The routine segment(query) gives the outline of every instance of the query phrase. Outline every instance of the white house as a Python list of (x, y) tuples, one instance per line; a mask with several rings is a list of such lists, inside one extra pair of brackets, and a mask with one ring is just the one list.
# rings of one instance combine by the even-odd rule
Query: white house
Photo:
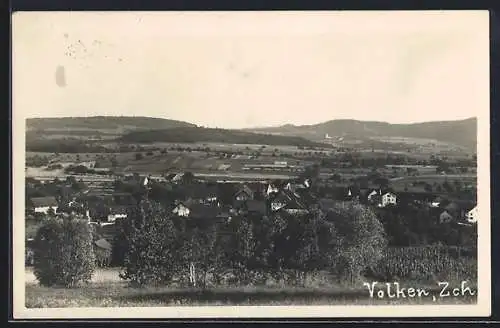
[(390, 192), (387, 192), (382, 195), (381, 200), (380, 206), (382, 207), (386, 207), (388, 205), (396, 205), (397, 201), (397, 199), (396, 195)]
[(465, 214), (466, 220), (470, 223), (477, 223), (478, 215), (478, 210), (476, 205), (474, 208), (473, 208)]
[(177, 173), (179, 174), (175, 174), (171, 179), (172, 182), (178, 182), (182, 181), (183, 177), (183, 173)]
[(271, 184), (269, 184), (267, 188), (266, 193), (268, 196), (274, 193), (277, 193), (279, 191), (278, 188)]
[(51, 208), (55, 214), (56, 212), (57, 214), (58, 204), (58, 203), (55, 197), (35, 197), (30, 199), (35, 213), (40, 213), (47, 214)]
[(108, 222), (113, 222), (117, 219), (127, 218), (127, 214), (125, 213), (116, 213), (114, 214), (109, 214), (107, 217)]
[(182, 217), (186, 217), (189, 216), (190, 212), (190, 209), (183, 204), (181, 203), (180, 203), (173, 209), (172, 213), (176, 214), (177, 215)]

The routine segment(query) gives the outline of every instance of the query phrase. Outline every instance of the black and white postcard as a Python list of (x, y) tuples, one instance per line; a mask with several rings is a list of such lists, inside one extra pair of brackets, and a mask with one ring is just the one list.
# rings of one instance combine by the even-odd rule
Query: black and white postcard
[(490, 315), (490, 303), (489, 16), (487, 11), (312, 11), (226, 12), (16, 12), (12, 17), (12, 57), (14, 318), (185, 318), (477, 317)]

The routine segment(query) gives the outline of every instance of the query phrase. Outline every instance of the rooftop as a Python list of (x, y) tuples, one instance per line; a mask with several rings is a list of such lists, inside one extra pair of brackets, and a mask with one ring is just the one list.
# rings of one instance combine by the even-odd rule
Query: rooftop
[(55, 197), (49, 196), (51, 197), (35, 197), (31, 198), (31, 203), (36, 207), (43, 207), (54, 206), (58, 206), (58, 203)]

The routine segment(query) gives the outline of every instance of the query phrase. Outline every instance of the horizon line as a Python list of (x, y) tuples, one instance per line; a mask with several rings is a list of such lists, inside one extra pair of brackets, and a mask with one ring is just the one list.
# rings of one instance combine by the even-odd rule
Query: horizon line
[(93, 118), (103, 117), (104, 118), (146, 118), (153, 119), (168, 120), (180, 122), (194, 125), (197, 127), (217, 129), (238, 130), (266, 129), (273, 128), (279, 128), (287, 126), (300, 127), (312, 126), (334, 121), (355, 121), (367, 123), (383, 123), (391, 125), (403, 125), (422, 124), (429, 123), (450, 122), (467, 121), (465, 120), (477, 119), (477, 116), (471, 116), (466, 118), (439, 120), (419, 121), (404, 123), (392, 123), (385, 121), (364, 120), (351, 118), (344, 118), (334, 119), (308, 124), (303, 124), (285, 123), (278, 125), (268, 125), (233, 128), (229, 127), (208, 126), (204, 124), (200, 124), (182, 120), (170, 118), (154, 116), (134, 115), (94, 115), (84, 116), (78, 115), (80, 116), (55, 116), (33, 117), (25, 117), (26, 121), (34, 119), (48, 119)]

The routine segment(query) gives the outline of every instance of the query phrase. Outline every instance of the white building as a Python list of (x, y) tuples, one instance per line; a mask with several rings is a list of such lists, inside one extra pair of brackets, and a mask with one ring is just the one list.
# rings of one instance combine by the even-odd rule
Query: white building
[(49, 210), (52, 209), (54, 213), (57, 213), (58, 205), (58, 203), (55, 197), (35, 197), (30, 199), (35, 213), (39, 213), (48, 214)]
[(477, 223), (478, 215), (478, 210), (476, 205), (474, 208), (467, 212), (465, 216), (467, 221), (470, 223)]
[(383, 207), (385, 207), (389, 205), (396, 205), (397, 201), (397, 199), (396, 195), (390, 192), (386, 192), (386, 193), (382, 195), (381, 200), (380, 206)]
[(271, 184), (269, 184), (267, 188), (266, 193), (268, 196), (274, 193), (276, 193), (280, 190), (278, 188)]
[(182, 217), (186, 217), (189, 216), (190, 212), (190, 209), (186, 207), (186, 206), (181, 203), (179, 203), (173, 210), (172, 212), (177, 215)]

